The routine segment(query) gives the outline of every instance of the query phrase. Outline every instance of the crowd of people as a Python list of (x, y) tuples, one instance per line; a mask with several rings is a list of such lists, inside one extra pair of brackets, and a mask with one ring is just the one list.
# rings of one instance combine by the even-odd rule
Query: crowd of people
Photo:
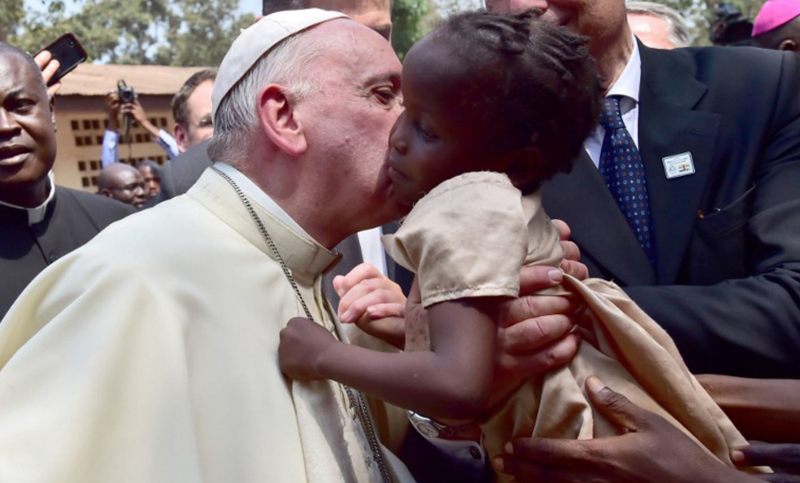
[[(54, 181), (57, 59), (0, 45), (0, 481), (75, 482), (127, 481), (300, 482), (800, 482), (800, 162), (800, 1), (767, 0), (753, 24), (751, 47), (692, 47), (688, 26), (676, 12), (657, 3), (616, 0), (486, 0), (486, 9), (452, 15), (412, 48), (401, 63), (392, 49), (389, 0), (263, 0), (263, 16), (240, 34), (219, 66), (192, 74), (173, 99), (174, 132), (153, 127), (139, 102), (110, 93), (97, 195), (61, 187)], [(137, 121), (167, 153), (167, 164), (119, 162), (123, 119)]]

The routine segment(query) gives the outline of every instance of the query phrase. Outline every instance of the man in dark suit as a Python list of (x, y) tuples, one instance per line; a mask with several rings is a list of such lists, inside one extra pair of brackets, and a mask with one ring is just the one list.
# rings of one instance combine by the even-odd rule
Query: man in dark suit
[[(692, 371), (758, 377), (800, 377), (800, 168), (800, 64), (792, 55), (745, 48), (701, 48), (664, 51), (645, 48), (632, 36), (626, 20), (624, 0), (489, 0), (488, 7), (499, 12), (542, 8), (543, 17), (587, 36), (607, 93), (604, 119), (570, 174), (561, 175), (544, 187), (544, 203), (549, 215), (567, 221), (592, 275), (613, 280), (672, 335)], [(646, 188), (635, 193), (620, 189), (620, 180)], [(641, 205), (632, 209), (629, 197)]]
[[(48, 95), (39, 66), (23, 52), (0, 41), (0, 320), (32, 279), (50, 264), (87, 242), (108, 225), (135, 211), (133, 207), (98, 195), (85, 193), (56, 186), (50, 174), (56, 155), (55, 123), (52, 99)], [(46, 71), (49, 77), (56, 70), (49, 68)]]

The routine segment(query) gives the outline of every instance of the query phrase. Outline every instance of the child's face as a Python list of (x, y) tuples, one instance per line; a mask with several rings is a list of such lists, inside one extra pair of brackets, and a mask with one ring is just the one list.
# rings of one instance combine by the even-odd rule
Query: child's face
[(389, 173), (395, 197), (402, 203), (411, 205), (443, 181), (467, 172), (485, 170), (504, 171), (504, 166), (500, 166), (490, 142), (487, 108), (481, 101), (482, 86), (487, 86), (487, 79), (493, 76), (473, 66), (469, 67), (452, 54), (443, 41), (429, 36), (414, 46), (406, 56), (402, 74), (402, 88), (405, 110), (397, 120), (390, 135)]

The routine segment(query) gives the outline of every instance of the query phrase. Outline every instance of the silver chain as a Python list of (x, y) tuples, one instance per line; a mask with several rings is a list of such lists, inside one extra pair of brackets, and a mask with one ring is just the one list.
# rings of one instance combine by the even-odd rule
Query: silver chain
[[(369, 415), (367, 406), (362, 394), (345, 385), (340, 385), (346, 394), (349, 402), (366, 435), (374, 459), (377, 464), (384, 483), (393, 483), (384, 461), (377, 436)], [(235, 181), (216, 167), (211, 168), (230, 184), (242, 202), (264, 238), (283, 271), (304, 311), (306, 316), (310, 321), (314, 319), (288, 267), (285, 263), (269, 233), (248, 199)]]

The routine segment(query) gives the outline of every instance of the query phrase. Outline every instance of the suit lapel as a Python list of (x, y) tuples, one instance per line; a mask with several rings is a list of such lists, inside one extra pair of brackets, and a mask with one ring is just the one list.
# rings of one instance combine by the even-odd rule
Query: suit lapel
[[(674, 55), (649, 49), (640, 45), (642, 62), (642, 81), (640, 90), (639, 133), (639, 147), (645, 168), (649, 198), (655, 231), (658, 284), (670, 284), (675, 282), (689, 239), (712, 161), (715, 142), (720, 119), (716, 114), (693, 110), (707, 91), (707, 87), (696, 80), (690, 66), (679, 63)], [(690, 152), (696, 173), (667, 180), (663, 162), (663, 157)]]
[(612, 196), (599, 172), (586, 152), (584, 150), (569, 174), (559, 174), (543, 186), (543, 200), (546, 210), (551, 218), (561, 219), (568, 223), (572, 231), (572, 237), (585, 254), (598, 261), (621, 285), (647, 285), (655, 283), (655, 275), (645, 254)]

